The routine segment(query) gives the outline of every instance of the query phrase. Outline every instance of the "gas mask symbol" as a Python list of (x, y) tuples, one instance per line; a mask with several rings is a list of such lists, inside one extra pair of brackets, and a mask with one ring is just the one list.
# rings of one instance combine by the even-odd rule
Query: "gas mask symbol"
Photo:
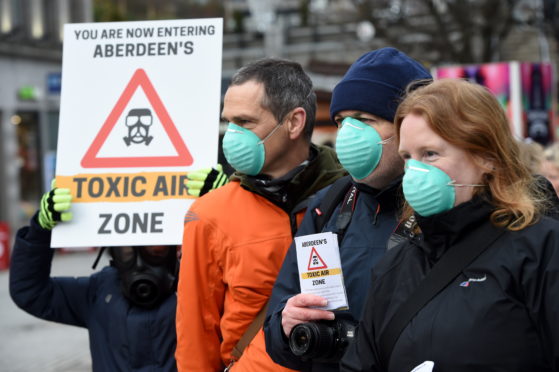
[(149, 127), (152, 125), (153, 119), (150, 109), (131, 109), (126, 117), (126, 125), (128, 128), (128, 136), (122, 138), (128, 147), (132, 143), (139, 144), (143, 142), (146, 146), (149, 145), (153, 138), (153, 136), (149, 136)]

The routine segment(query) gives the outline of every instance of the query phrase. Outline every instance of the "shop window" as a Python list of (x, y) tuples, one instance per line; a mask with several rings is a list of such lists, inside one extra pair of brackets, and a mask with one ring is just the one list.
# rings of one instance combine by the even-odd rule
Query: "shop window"
[(40, 156), (41, 151), (40, 148), (39, 117), (38, 112), (18, 112), (13, 116), (11, 121), (16, 127), (18, 161), (20, 185), (20, 194), (22, 205), (24, 211), (30, 210), (32, 211), (36, 209), (43, 191), (42, 188), (42, 176)]
[(46, 143), (47, 145), (46, 151), (56, 151), (57, 147), (58, 128), (59, 118), (59, 111), (49, 111), (47, 114), (47, 134), (46, 132), (47, 139)]

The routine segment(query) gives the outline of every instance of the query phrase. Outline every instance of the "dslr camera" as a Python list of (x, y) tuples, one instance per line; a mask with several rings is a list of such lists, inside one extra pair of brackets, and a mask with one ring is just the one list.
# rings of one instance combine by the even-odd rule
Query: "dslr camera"
[(318, 362), (335, 363), (339, 361), (345, 352), (348, 345), (354, 340), (357, 323), (353, 318), (349, 319), (337, 316), (336, 320), (323, 320), (315, 322), (302, 323), (297, 325), (293, 328), (289, 338), (289, 346), (292, 353), (306, 361), (311, 360)]

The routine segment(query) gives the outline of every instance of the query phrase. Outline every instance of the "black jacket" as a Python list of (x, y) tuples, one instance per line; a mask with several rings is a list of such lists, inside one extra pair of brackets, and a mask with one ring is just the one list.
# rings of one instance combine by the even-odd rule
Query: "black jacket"
[(389, 251), (375, 268), (367, 301), (360, 324), (356, 343), (351, 346), (342, 362), (342, 371), (408, 371), (427, 360), (435, 362), (434, 372), (484, 371), (559, 371), (559, 222), (544, 216), (539, 222), (520, 231), (507, 231), (466, 268), (456, 279), (420, 310), (403, 331), (393, 349), (388, 369), (382, 368), (379, 353), (379, 338), (393, 314), (412, 292), (448, 248), (459, 242), (469, 234), (475, 234), (481, 224), (489, 224), (490, 205), (478, 198), (445, 212), (428, 218), (417, 218), (423, 232), (424, 242), (409, 241)]
[(174, 354), (176, 344), (175, 321), (176, 295), (171, 295), (156, 309), (143, 309), (132, 305), (122, 294), (117, 270), (112, 267), (106, 267), (101, 271), (90, 276), (78, 277), (50, 277), (50, 269), (54, 250), (50, 248), (51, 232), (41, 228), (33, 216), (30, 226), (21, 228), (17, 233), (10, 267), (10, 293), (13, 300), (21, 309), (41, 319), (88, 328), (93, 371), (173, 372), (177, 370)]
[[(356, 184), (358, 191), (351, 220), (344, 235), (339, 248), (343, 274), (349, 307), (349, 311), (339, 311), (337, 316), (356, 321), (361, 313), (365, 300), (364, 294), (366, 293), (370, 280), (371, 269), (385, 253), (387, 240), (397, 224), (398, 207), (401, 200), (401, 180), (400, 178), (382, 191), (374, 190), (362, 184)], [(315, 361), (304, 361), (290, 351), (288, 342), (283, 333), (282, 324), (282, 312), (288, 298), (301, 293), (295, 246), (292, 242), (274, 286), (264, 327), (267, 352), (276, 363), (289, 368), (305, 371), (339, 371), (338, 363), (323, 363)], [(296, 236), (301, 236), (323, 232), (337, 232), (336, 222), (340, 213), (341, 201), (321, 231), (316, 231), (315, 220), (317, 216), (315, 208), (320, 206), (322, 201), (328, 194), (330, 186), (317, 193), (309, 207)]]

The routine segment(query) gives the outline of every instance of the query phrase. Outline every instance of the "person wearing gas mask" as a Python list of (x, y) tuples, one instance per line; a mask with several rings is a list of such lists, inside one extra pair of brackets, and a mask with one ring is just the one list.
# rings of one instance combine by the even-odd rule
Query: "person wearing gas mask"
[(345, 174), (332, 149), (311, 144), (310, 140), (315, 118), (316, 100), (311, 81), (298, 63), (280, 59), (266, 58), (249, 64), (237, 71), (225, 95), (222, 116), (229, 124), (223, 140), (223, 148), (227, 161), (236, 170), (228, 184), (196, 200), (185, 217), (185, 222), (180, 275), (177, 293), (177, 345), (176, 358), (179, 371), (222, 371), (226, 367), (234, 371), (280, 371), (285, 369), (272, 361), (266, 353), (261, 329), (265, 306), (271, 293), (273, 284), (293, 236), (304, 213), (309, 196)]
[[(88, 329), (93, 371), (133, 371), (144, 370), (165, 372), (177, 370), (174, 355), (176, 344), (175, 322), (176, 300), (176, 281), (178, 273), (177, 246), (107, 247), (111, 260), (110, 265), (90, 276), (78, 277), (50, 277), (50, 268), (54, 253), (50, 246), (51, 231), (57, 223), (63, 223), (72, 219), (70, 189), (54, 188), (43, 195), (39, 211), (30, 219), (30, 225), (20, 229), (16, 234), (10, 269), (10, 295), (17, 306), (38, 318)], [(217, 170), (207, 169), (189, 173), (188, 194), (195, 196), (202, 194), (227, 182), (225, 175)], [(94, 265), (96, 265), (104, 249), (102, 248)]]
[[(338, 371), (340, 357), (344, 353), (347, 342), (351, 342), (354, 327), (364, 305), (363, 293), (367, 292), (371, 268), (385, 253), (389, 237), (396, 227), (401, 201), (401, 186), (404, 164), (398, 155), (393, 120), (395, 112), (408, 84), (415, 81), (430, 81), (431, 76), (421, 64), (394, 48), (383, 48), (365, 54), (356, 60), (333, 90), (330, 110), (331, 118), (339, 126), (335, 147), (339, 160), (350, 175), (318, 193), (310, 205), (297, 235), (301, 237), (322, 232), (333, 232), (337, 234), (343, 276), (349, 309), (332, 311), (316, 309), (327, 305), (327, 300), (323, 297), (301, 292), (295, 242), (289, 249), (273, 290), (264, 327), (267, 352), (275, 362), (292, 369), (310, 371)], [(306, 328), (298, 328), (290, 340), (291, 334), (296, 326)]]

